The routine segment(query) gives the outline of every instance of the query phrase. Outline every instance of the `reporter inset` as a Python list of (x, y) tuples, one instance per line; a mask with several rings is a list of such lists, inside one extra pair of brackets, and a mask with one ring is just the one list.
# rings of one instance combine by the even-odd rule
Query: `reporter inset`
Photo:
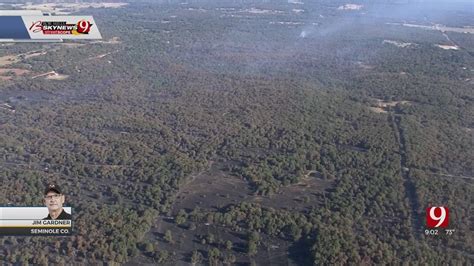
[(65, 200), (65, 196), (59, 186), (53, 184), (47, 186), (44, 192), (43, 199), (44, 207), (0, 207), (0, 235), (72, 235), (72, 211), (71, 207), (64, 207)]

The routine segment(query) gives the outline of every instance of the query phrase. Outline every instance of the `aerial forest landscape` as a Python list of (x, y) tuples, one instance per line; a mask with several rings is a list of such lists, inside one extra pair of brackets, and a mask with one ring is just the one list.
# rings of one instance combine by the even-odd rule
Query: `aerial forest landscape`
[[(292, 0), (181, 0), (69, 1), (1, 0), (0, 10), (39, 9), (52, 13), (93, 15), (103, 40), (64, 41), (59, 43), (0, 43), (0, 206), (40, 206), (45, 183), (55, 182), (65, 189), (66, 205), (72, 207), (74, 235), (66, 237), (32, 237), (0, 236), (0, 265), (402, 265), (474, 265), (474, 150), (474, 2), (459, 0), (372, 1)], [(449, 206), (452, 234), (426, 235), (425, 214), (428, 206)]]

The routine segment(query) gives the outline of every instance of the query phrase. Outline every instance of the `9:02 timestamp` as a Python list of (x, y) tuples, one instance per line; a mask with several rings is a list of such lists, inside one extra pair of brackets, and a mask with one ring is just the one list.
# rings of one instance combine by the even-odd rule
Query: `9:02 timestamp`
[[(423, 232), (425, 232), (425, 235), (440, 235), (440, 232), (441, 234), (443, 230), (435, 229), (427, 229)], [(455, 229), (444, 229), (445, 235), (453, 235), (453, 234), (455, 231)]]

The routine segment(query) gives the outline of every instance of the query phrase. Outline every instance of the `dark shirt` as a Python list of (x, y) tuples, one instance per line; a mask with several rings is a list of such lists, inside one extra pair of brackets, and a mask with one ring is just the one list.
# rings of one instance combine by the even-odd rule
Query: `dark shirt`
[[(63, 209), (59, 216), (55, 219), (58, 220), (71, 220), (71, 218), (72, 216), (64, 211), (64, 209)], [(42, 220), (52, 220), (52, 219), (50, 215), (49, 213), (48, 216)]]

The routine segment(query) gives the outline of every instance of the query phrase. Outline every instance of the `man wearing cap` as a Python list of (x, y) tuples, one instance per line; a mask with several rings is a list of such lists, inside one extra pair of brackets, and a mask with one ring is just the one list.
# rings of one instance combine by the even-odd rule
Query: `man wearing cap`
[(61, 193), (61, 189), (56, 185), (52, 184), (47, 186), (44, 195), (44, 203), (48, 209), (49, 215), (43, 220), (71, 220), (71, 215), (65, 212), (63, 205), (65, 201), (65, 196)]

